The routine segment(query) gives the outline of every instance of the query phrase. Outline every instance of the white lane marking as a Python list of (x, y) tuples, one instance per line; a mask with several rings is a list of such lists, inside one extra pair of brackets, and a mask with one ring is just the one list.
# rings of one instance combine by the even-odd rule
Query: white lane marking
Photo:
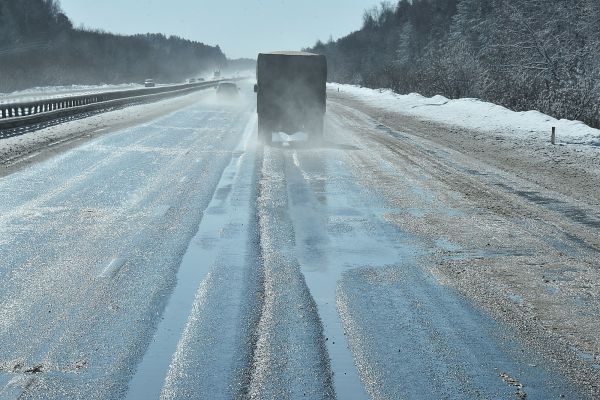
[(109, 264), (108, 264), (99, 275), (100, 278), (111, 278), (115, 276), (120, 270), (123, 266), (125, 264), (126, 260), (122, 258), (116, 258), (112, 260), (111, 260)]
[(190, 131), (194, 132), (199, 130), (198, 128), (192, 127), (184, 127), (174, 126), (162, 125), (154, 124), (153, 127), (161, 129), (165, 129), (183, 131)]
[(235, 152), (243, 152), (247, 151), (256, 128), (257, 121), (258, 117), (256, 112), (253, 112), (251, 117), (248, 122), (245, 128), (240, 142), (234, 151)]
[(92, 148), (84, 148), (80, 150), (84, 151), (88, 151), (95, 152), (102, 151), (107, 153), (111, 153), (117, 151), (121, 152), (122, 154), (133, 153), (155, 153), (164, 155), (169, 156), (174, 156), (185, 155), (189, 154), (190, 150), (175, 148), (171, 148), (157, 147), (141, 145), (134, 145), (123, 147), (112, 145), (105, 145), (101, 144), (95, 146)]
[(308, 181), (315, 180), (301, 167), (300, 163), (297, 150), (294, 150), (292, 155), (294, 164), (298, 169), (301, 173), (303, 177), (306, 181)]
[(187, 176), (185, 176), (181, 178), (179, 182), (182, 183), (183, 183), (188, 179)]
[(155, 218), (160, 219), (162, 218), (171, 210), (172, 206), (168, 205), (161, 205), (163, 206), (158, 206), (154, 208), (153, 215)]
[(300, 168), (300, 163), (298, 157), (298, 155), (296, 151), (294, 151), (293, 156), (293, 161), (295, 166), (299, 168)]

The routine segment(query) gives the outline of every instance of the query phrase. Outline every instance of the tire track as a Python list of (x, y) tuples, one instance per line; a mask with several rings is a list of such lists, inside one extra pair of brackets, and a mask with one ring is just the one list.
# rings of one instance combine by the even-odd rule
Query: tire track
[(331, 399), (335, 398), (330, 367), (323, 332), (316, 305), (311, 296), (294, 253), (294, 237), (293, 226), (287, 214), (288, 206), (284, 159), (278, 149), (267, 147), (265, 150), (258, 203), (260, 242), (263, 266), (264, 302), (258, 327), (258, 335), (248, 396), (251, 399)]

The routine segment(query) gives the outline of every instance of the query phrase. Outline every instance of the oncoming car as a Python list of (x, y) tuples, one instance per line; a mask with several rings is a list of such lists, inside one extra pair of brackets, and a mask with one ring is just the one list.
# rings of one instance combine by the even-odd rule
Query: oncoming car
[(225, 98), (230, 98), (235, 97), (239, 95), (239, 88), (235, 83), (231, 82), (220, 82), (217, 86), (216, 90), (217, 96)]
[(153, 79), (146, 79), (144, 83), (144, 86), (147, 87), (155, 87), (156, 85)]

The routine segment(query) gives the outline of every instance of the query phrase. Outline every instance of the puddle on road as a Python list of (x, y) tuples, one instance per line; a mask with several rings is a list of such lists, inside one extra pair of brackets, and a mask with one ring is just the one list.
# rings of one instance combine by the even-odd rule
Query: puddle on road
[(215, 264), (220, 250), (215, 245), (226, 231), (230, 228), (230, 219), (225, 211), (225, 204), (239, 173), (241, 155), (246, 148), (256, 119), (252, 117), (245, 130), (244, 135), (229, 164), (223, 172), (217, 188), (209, 205), (201, 220), (198, 231), (192, 240), (182, 260), (177, 276), (177, 285), (169, 299), (152, 341), (129, 384), (129, 390), (126, 398), (131, 400), (144, 399), (158, 399), (162, 389), (173, 357), (192, 310), (197, 291), (200, 285)]
[[(319, 193), (315, 192), (312, 180), (317, 179), (327, 170), (330, 176), (344, 176), (344, 170), (336, 171), (340, 166), (333, 162), (327, 164), (320, 159), (310, 159), (311, 165), (302, 164), (297, 152), (291, 158), (286, 160), (286, 173), (290, 205), (289, 214), (293, 224), (296, 239), (297, 253), (308, 288), (317, 305), (323, 326), (327, 350), (330, 358), (336, 396), (341, 399), (369, 399), (358, 373), (353, 355), (350, 350), (337, 307), (336, 287), (343, 274), (350, 269), (391, 265), (414, 257), (419, 252), (408, 245), (410, 238), (402, 238), (401, 232), (395, 230), (392, 235), (398, 240), (391, 243), (384, 226), (392, 227), (385, 223), (385, 215), (391, 210), (377, 207), (373, 201), (365, 201), (361, 189), (347, 183), (321, 182)], [(313, 170), (317, 173), (313, 178), (307, 170)], [(326, 201), (319, 200), (319, 196), (326, 196)]]
[[(216, 257), (216, 250), (212, 247), (201, 246), (201, 243), (205, 242), (207, 237), (218, 237), (218, 232), (225, 223), (225, 218), (206, 213), (203, 217), (197, 234), (192, 240), (182, 261), (177, 276), (177, 285), (169, 300), (157, 329), (150, 345), (137, 369), (136, 374), (130, 382), (127, 399), (159, 398), (172, 358), (187, 322), (198, 288), (209, 272)], [(212, 205), (215, 200), (220, 203), (222, 200), (213, 199)]]
[(35, 381), (35, 377), (24, 375), (19, 375), (9, 374), (3, 373), (5, 374), (0, 374), (0, 399), (7, 400), (17, 400), (23, 397), (24, 393), (31, 384)]
[[(396, 226), (387, 222), (386, 215), (397, 210), (386, 209), (384, 202), (361, 190), (351, 178), (327, 181), (319, 195), (326, 196), (326, 202), (319, 201), (311, 183), (312, 176), (306, 170), (322, 168), (330, 176), (347, 176), (344, 166), (333, 161), (329, 162), (301, 154), (298, 160), (286, 159), (286, 176), (290, 206), (289, 213), (295, 233), (297, 254), (307, 286), (316, 303), (323, 326), (327, 349), (330, 357), (335, 389), (338, 398), (369, 399), (361, 378), (366, 379), (365, 385), (369, 385), (370, 374), (364, 370), (359, 375), (355, 360), (355, 355), (350, 349), (338, 309), (340, 290), (344, 279), (368, 285), (369, 270), (385, 272), (372, 274), (376, 277), (386, 277), (385, 271), (388, 267), (397, 281), (379, 280), (373, 284), (387, 295), (371, 298), (382, 302), (382, 307), (389, 303), (401, 303), (406, 299), (403, 294), (395, 298), (394, 294), (414, 290), (417, 300), (425, 292), (437, 296), (433, 303), (451, 301), (450, 309), (468, 322), (473, 310), (438, 286), (416, 266), (418, 258), (435, 248), (461, 254), (461, 247), (442, 238), (430, 246), (402, 231)], [(492, 349), (505, 358), (493, 365), (505, 363), (532, 382), (544, 381), (546, 376), (544, 371), (520, 372), (523, 363), (514, 360), (494, 345)], [(373, 318), (386, 327), (391, 327), (385, 313), (363, 307), (364, 322)], [(497, 375), (481, 376), (475, 367), (469, 373), (477, 377), (484, 388), (489, 378), (500, 391), (505, 390)], [(371, 304), (368, 291), (355, 290), (357, 304)], [(496, 326), (484, 316), (473, 313), (485, 323), (486, 332), (495, 332)], [(494, 253), (482, 252), (482, 257), (504, 256), (515, 252), (511, 249)], [(466, 342), (463, 348), (459, 346), (460, 354), (466, 358), (472, 356)], [(426, 191), (418, 189), (414, 192), (428, 201), (434, 200)], [(391, 330), (382, 343), (399, 340)], [(444, 313), (432, 305), (432, 310), (422, 310), (413, 315), (420, 317), (421, 312)], [(524, 301), (518, 295), (510, 294), (510, 299), (518, 304)], [(389, 355), (390, 361), (399, 357), (410, 357), (405, 354)], [(444, 365), (431, 376), (442, 376)], [(537, 390), (545, 391), (541, 386), (531, 389), (534, 398)], [(380, 357), (386, 358), (385, 349), (381, 348)], [(475, 324), (469, 332), (475, 332), (480, 327)], [(428, 393), (432, 388), (422, 388), (421, 393)], [(395, 307), (389, 316), (403, 309)], [(315, 168), (312, 164), (321, 162), (320, 168)], [(368, 338), (373, 338), (374, 333), (369, 330)], [(443, 324), (433, 330), (446, 328)], [(443, 314), (438, 320), (444, 322)], [(487, 339), (480, 339), (484, 345)], [(388, 372), (378, 371), (387, 376)], [(396, 285), (400, 290), (394, 292)]]

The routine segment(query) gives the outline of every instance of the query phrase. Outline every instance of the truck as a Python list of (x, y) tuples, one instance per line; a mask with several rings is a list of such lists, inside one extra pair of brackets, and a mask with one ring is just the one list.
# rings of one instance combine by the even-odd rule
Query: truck
[(273, 132), (283, 132), (291, 135), (298, 132), (303, 131), (308, 134), (310, 140), (314, 142), (321, 142), (323, 135), (324, 118), (326, 111), (326, 97), (327, 61), (325, 56), (311, 53), (283, 51), (284, 52), (259, 53), (257, 63), (257, 83), (254, 89), (257, 95), (258, 131), (259, 141), (270, 145)]

